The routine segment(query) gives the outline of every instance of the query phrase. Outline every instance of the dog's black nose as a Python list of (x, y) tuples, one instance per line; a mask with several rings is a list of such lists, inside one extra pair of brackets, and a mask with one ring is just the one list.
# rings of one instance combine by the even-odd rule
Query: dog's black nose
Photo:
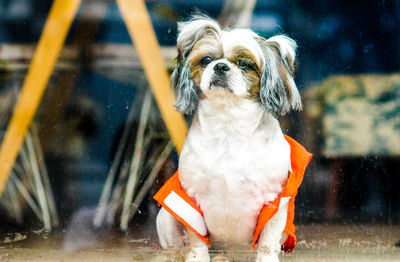
[(220, 62), (222, 63), (218, 63), (214, 66), (214, 70), (217, 75), (222, 75), (226, 72), (230, 70), (230, 69), (227, 64)]

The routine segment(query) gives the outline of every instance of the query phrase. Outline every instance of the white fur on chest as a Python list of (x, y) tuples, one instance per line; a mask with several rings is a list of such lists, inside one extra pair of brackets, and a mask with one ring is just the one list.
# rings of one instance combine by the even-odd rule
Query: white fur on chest
[(238, 244), (245, 244), (251, 241), (259, 213), (263, 205), (275, 199), (281, 191), (286, 181), (290, 165), (290, 148), (283, 136), (277, 120), (257, 107), (256, 103), (240, 103), (241, 106), (216, 108), (205, 101), (199, 105), (199, 110), (194, 119), (180, 157), (179, 170), (182, 185), (189, 195), (195, 198), (203, 212), (210, 235), (214, 240)]

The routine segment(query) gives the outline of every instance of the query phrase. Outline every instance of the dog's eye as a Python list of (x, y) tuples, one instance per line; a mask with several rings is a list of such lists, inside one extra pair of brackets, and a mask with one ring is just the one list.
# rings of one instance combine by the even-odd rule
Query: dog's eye
[(212, 60), (211, 57), (207, 56), (205, 57), (204, 57), (200, 60), (200, 64), (203, 66), (205, 66), (209, 64)]
[(248, 68), (249, 66), (249, 64), (243, 60), (238, 60), (236, 63), (239, 68), (244, 69)]

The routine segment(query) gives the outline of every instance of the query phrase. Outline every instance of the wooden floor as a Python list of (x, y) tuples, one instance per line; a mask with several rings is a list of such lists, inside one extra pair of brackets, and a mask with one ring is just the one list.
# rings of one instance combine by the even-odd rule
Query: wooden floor
[[(172, 251), (164, 251), (159, 248), (153, 232), (148, 234), (152, 237), (144, 237), (143, 231), (137, 236), (132, 232), (127, 235), (118, 233), (91, 232), (83, 230), (73, 232), (60, 232), (49, 236), (40, 231), (25, 233), (2, 234), (0, 245), (0, 261), (114, 261), (148, 261), (153, 262), (176, 261), (183, 261), (184, 250)], [(280, 255), (281, 262), (320, 261), (372, 261), (376, 262), (383, 261), (400, 261), (400, 247), (394, 246), (400, 239), (400, 225), (323, 225), (317, 224), (315, 225), (304, 225), (298, 226), (298, 244), (294, 253)], [(255, 254), (249, 250), (225, 250), (224, 255), (232, 261), (250, 261)], [(212, 257), (220, 253), (211, 251)]]

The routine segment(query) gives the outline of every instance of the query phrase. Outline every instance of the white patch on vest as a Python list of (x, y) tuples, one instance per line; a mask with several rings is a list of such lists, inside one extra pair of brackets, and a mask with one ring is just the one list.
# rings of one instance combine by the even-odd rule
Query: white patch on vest
[(291, 197), (282, 197), (280, 201), (279, 207), (279, 211), (282, 207), (282, 206), (286, 205), (286, 203), (287, 205)]
[(164, 200), (164, 204), (170, 208), (173, 212), (185, 221), (195, 230), (202, 236), (205, 236), (207, 233), (207, 228), (203, 216), (195, 209), (182, 198), (177, 194), (173, 190)]

